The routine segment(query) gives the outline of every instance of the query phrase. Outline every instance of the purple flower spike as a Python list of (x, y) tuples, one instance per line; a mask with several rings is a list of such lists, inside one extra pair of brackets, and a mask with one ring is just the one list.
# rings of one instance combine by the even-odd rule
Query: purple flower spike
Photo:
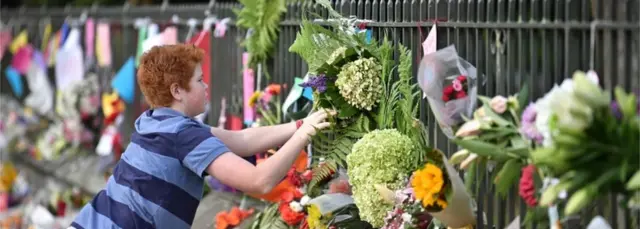
[(316, 90), (320, 93), (324, 93), (327, 89), (326, 83), (328, 78), (324, 75), (323, 74), (319, 75), (310, 77), (307, 81), (299, 85), (302, 87), (310, 87)]
[(616, 119), (619, 120), (623, 119), (622, 118), (622, 113), (620, 109), (619, 105), (616, 101), (612, 101), (614, 102), (611, 102), (610, 107), (611, 111)]

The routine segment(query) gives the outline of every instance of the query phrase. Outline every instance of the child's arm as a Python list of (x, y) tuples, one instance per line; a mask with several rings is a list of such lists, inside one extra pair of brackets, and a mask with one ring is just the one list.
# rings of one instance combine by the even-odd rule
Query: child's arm
[(231, 131), (213, 127), (211, 129), (211, 133), (220, 139), (236, 154), (242, 157), (252, 156), (258, 153), (264, 152), (268, 150), (284, 144), (287, 140), (291, 138), (296, 131), (296, 125), (294, 121), (290, 123), (277, 125), (252, 128), (245, 129), (241, 131)]
[(245, 192), (261, 194), (267, 193), (280, 182), (290, 168), (297, 157), (301, 149), (306, 146), (311, 135), (315, 135), (316, 129), (323, 129), (329, 126), (329, 122), (324, 122), (328, 114), (325, 112), (320, 112), (314, 114), (307, 119), (303, 125), (280, 149), (277, 153), (270, 157), (265, 161), (255, 166), (236, 155), (231, 153), (225, 153), (221, 155), (208, 166), (206, 171), (225, 184)]

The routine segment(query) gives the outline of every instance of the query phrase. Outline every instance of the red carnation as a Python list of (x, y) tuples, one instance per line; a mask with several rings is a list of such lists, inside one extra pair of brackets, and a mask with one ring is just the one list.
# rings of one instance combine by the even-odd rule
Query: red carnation
[(463, 75), (459, 75), (456, 79), (462, 83), (466, 82), (467, 78), (467, 77)]
[(293, 167), (288, 171), (287, 176), (287, 178), (290, 183), (296, 187), (300, 187), (302, 185), (302, 181), (301, 178), (296, 170), (296, 169), (297, 168)]
[(465, 91), (463, 90), (459, 91), (456, 93), (456, 99), (458, 99), (465, 98), (467, 95)]
[(522, 169), (522, 174), (519, 183), (519, 194), (525, 201), (528, 206), (533, 207), (537, 206), (537, 200), (535, 196), (536, 189), (535, 188), (534, 175), (536, 170), (535, 166), (531, 164), (527, 166)]
[(443, 95), (442, 99), (445, 103), (446, 102), (450, 101), (450, 97), (447, 95)]
[(449, 95), (453, 93), (455, 91), (452, 85), (450, 85), (446, 86), (443, 90), (443, 94), (445, 95)]

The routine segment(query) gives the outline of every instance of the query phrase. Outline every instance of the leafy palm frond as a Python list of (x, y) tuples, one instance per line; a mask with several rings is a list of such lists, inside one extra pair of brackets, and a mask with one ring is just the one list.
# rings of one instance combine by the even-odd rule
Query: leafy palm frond
[(268, 207), (263, 211), (257, 214), (255, 218), (256, 220), (252, 223), (251, 229), (291, 229), (293, 228), (280, 219), (280, 215), (278, 209), (279, 204), (275, 203)]

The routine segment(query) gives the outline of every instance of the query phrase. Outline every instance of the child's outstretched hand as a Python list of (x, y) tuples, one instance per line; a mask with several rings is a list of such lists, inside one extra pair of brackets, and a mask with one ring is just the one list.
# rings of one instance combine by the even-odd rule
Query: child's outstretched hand
[(335, 115), (337, 111), (331, 110), (327, 110), (323, 109), (323, 110), (318, 111), (311, 114), (303, 120), (303, 124), (298, 131), (303, 133), (307, 136), (311, 136), (315, 135), (317, 130), (321, 130), (326, 128), (330, 126), (330, 122), (326, 120), (330, 115)]

